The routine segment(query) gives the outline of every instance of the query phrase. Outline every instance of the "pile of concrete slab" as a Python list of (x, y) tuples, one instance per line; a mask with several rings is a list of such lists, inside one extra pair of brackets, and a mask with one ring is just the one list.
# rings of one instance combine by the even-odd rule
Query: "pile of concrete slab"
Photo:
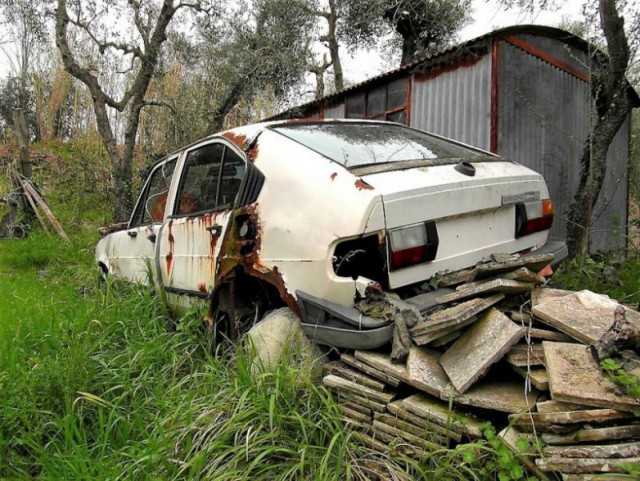
[(544, 256), (526, 259), (497, 255), (494, 261), (464, 272), (442, 277), (439, 281), (447, 287), (413, 297), (410, 302), (420, 311), (422, 320), (409, 328), (411, 343), (405, 363), (393, 363), (388, 351), (356, 351), (324, 366), (324, 384), (336, 393), (344, 418), (356, 431), (355, 436), (372, 449), (387, 453), (391, 450), (418, 456), (426, 450), (481, 438), (481, 423), (488, 421), (501, 430), (500, 436), (529, 470), (542, 479), (599, 480), (628, 479), (620, 476), (640, 471), (640, 400), (625, 392), (600, 369), (599, 361), (604, 357), (617, 357), (634, 376), (640, 374), (640, 313), (605, 296), (588, 291), (574, 292), (543, 287), (545, 279), (536, 273), (550, 260)]

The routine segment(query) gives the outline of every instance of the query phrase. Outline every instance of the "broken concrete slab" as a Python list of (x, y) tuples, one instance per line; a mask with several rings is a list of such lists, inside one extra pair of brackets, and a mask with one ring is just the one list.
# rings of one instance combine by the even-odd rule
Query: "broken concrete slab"
[(559, 446), (548, 446), (543, 449), (543, 453), (545, 457), (582, 458), (619, 458), (640, 457), (640, 442), (631, 442), (627, 443), (598, 445), (581, 445)]
[(525, 367), (512, 366), (512, 369), (519, 374), (524, 378), (529, 380), (533, 386), (537, 389), (541, 391), (545, 391), (549, 390), (549, 378), (545, 368), (543, 367), (532, 367), (528, 369)]
[(426, 419), (470, 438), (474, 439), (482, 437), (482, 423), (471, 416), (449, 408), (448, 404), (425, 394), (416, 394), (390, 404), (397, 403), (408, 411), (421, 418)]
[(572, 433), (586, 425), (590, 427), (597, 427), (598, 425), (609, 424), (614, 421), (618, 421), (633, 418), (633, 415), (614, 410), (600, 409), (579, 411), (555, 413), (527, 413), (524, 415), (513, 415), (509, 416), (509, 420), (523, 431), (530, 432), (539, 432), (561, 434), (568, 434)]
[(449, 294), (456, 291), (451, 288), (442, 288), (434, 291), (427, 292), (408, 299), (405, 301), (409, 304), (413, 305), (419, 309), (422, 314), (438, 306), (439, 304), (436, 299), (442, 295)]
[(410, 331), (414, 342), (419, 345), (424, 345), (449, 336), (454, 331), (473, 323), (477, 320), (477, 315), (481, 313), (499, 302), (504, 298), (504, 294), (495, 294), (484, 299), (480, 298), (471, 300), (449, 308), (441, 310), (433, 314), (417, 325)]
[(395, 393), (387, 393), (378, 391), (345, 379), (341, 377), (331, 374), (329, 374), (323, 378), (323, 384), (338, 391), (349, 392), (380, 403), (387, 403), (391, 401), (395, 398)]
[(398, 418), (415, 425), (423, 430), (423, 432), (433, 432), (453, 441), (459, 442), (462, 438), (461, 434), (446, 426), (446, 424), (438, 424), (427, 419), (408, 410), (403, 403), (402, 400), (397, 400), (387, 405), (387, 409)]
[(444, 295), (437, 298), (437, 300), (440, 304), (444, 304), (452, 302), (457, 302), (480, 296), (491, 293), (516, 294), (530, 291), (534, 288), (533, 284), (512, 280), (499, 278), (494, 280), (485, 282), (473, 288), (459, 290), (453, 293)]
[(536, 459), (537, 466), (544, 471), (559, 471), (565, 473), (581, 474), (582, 473), (628, 473), (631, 466), (640, 463), (640, 458), (614, 459), (580, 459), (553, 457), (552, 458)]
[(626, 411), (632, 411), (640, 409), (640, 400), (634, 398), (621, 392), (619, 388), (602, 373), (589, 347), (580, 344), (560, 343), (544, 341), (543, 344), (547, 369), (549, 375), (551, 396), (555, 400), (578, 403), (596, 407), (611, 408)]
[[(441, 337), (438, 337), (429, 343), (431, 347), (437, 348), (441, 347), (453, 342), (457, 339), (464, 333), (465, 329), (463, 328), (459, 328), (455, 330), (442, 335)], [(477, 321), (477, 316), (473, 316), (470, 320), (470, 324)]]
[(453, 388), (446, 373), (438, 362), (440, 354), (434, 351), (414, 346), (410, 351), (407, 361), (407, 369), (408, 377), (406, 383), (422, 391), (445, 400), (449, 398), (453, 391)]
[(495, 308), (487, 312), (454, 343), (441, 357), (439, 361), (457, 391), (463, 393), (487, 372), (491, 365), (500, 360), (511, 347), (520, 340), (524, 334), (524, 330)]
[(359, 371), (348, 367), (344, 363), (337, 361), (333, 361), (323, 365), (322, 369), (324, 375), (333, 374), (348, 380), (378, 391), (384, 391), (387, 385), (383, 382), (366, 375)]
[(464, 283), (456, 287), (456, 291), (478, 287), (484, 283), (498, 279), (514, 280), (533, 284), (535, 287), (545, 283), (546, 279), (542, 276), (530, 270), (525, 267), (521, 267), (513, 271), (503, 273), (496, 277)]
[[(615, 314), (619, 304), (614, 300), (605, 295), (597, 294), (587, 290), (583, 290), (560, 298), (548, 301), (533, 307), (532, 312), (535, 316), (551, 326), (586, 344), (597, 344), (615, 323)], [(636, 317), (640, 320), (640, 314), (629, 309), (629, 316)]]
[(512, 427), (507, 427), (497, 435), (508, 448), (531, 473), (541, 480), (546, 481), (551, 481), (551, 478), (536, 465), (535, 460), (539, 453), (533, 436), (523, 433)]
[(383, 382), (384, 383), (394, 387), (398, 387), (400, 380), (355, 358), (353, 355), (347, 354), (342, 354), (340, 359), (347, 365)]
[(543, 304), (545, 302), (570, 295), (574, 293), (574, 291), (553, 288), (545, 287), (536, 287), (531, 293), (531, 301), (532, 307)]
[(551, 434), (543, 433), (542, 438), (545, 443), (553, 445), (566, 445), (589, 442), (593, 443), (621, 440), (640, 439), (640, 425), (628, 425), (626, 426), (620, 426), (586, 429), (581, 429), (569, 434)]
[(471, 281), (475, 276), (475, 268), (470, 268), (464, 270), (452, 272), (441, 273), (437, 273), (431, 281), (440, 288), (454, 286), (463, 283)]
[(533, 388), (526, 394), (522, 383), (503, 381), (491, 381), (493, 382), (480, 381), (469, 389), (466, 393), (455, 396), (454, 402), (460, 404), (513, 414), (529, 409), (533, 409), (540, 392)]
[(631, 478), (625, 474), (562, 474), (562, 480), (565, 481), (630, 481)]
[(525, 344), (523, 343), (514, 345), (505, 356), (505, 361), (514, 366), (520, 367), (535, 366), (544, 366), (545, 364), (544, 351), (541, 344)]

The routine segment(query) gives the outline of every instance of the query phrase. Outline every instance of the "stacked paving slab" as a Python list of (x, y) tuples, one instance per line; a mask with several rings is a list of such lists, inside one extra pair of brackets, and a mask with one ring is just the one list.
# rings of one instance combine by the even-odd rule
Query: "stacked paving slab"
[(426, 451), (480, 438), (482, 423), (489, 421), (501, 430), (499, 436), (529, 471), (541, 479), (563, 479), (569, 481), (634, 479), (626, 474), (640, 470), (640, 400), (624, 393), (600, 368), (600, 359), (615, 357), (634, 375), (640, 375), (640, 313), (605, 296), (588, 291), (573, 292), (544, 287), (545, 278), (535, 273), (550, 262), (547, 256), (525, 258), (497, 255), (492, 262), (438, 279), (443, 288), (414, 297), (410, 303), (419, 310), (421, 320), (409, 329), (411, 343), (405, 363), (394, 363), (387, 351), (356, 351), (324, 366), (324, 383), (335, 393), (346, 422), (355, 430), (354, 435), (366, 446), (382, 453), (396, 452), (418, 457)]

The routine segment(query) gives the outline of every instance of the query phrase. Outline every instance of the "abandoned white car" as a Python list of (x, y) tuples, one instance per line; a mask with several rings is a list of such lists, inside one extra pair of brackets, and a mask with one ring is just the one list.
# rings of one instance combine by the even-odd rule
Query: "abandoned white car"
[(484, 151), (397, 124), (371, 121), (291, 121), (264, 123), (233, 129), (204, 139), (162, 159), (152, 169), (126, 228), (103, 237), (96, 247), (96, 262), (103, 273), (135, 282), (147, 282), (149, 274), (175, 310), (203, 301), (209, 309), (211, 321), (233, 339), (274, 308), (287, 306), (300, 317), (305, 334), (314, 341), (336, 347), (367, 349), (383, 345), (392, 339), (393, 322), (364, 316), (353, 304), (373, 291), (396, 292), (404, 299), (425, 291), (426, 281), (439, 273), (464, 269), (489, 259), (493, 253), (553, 252), (558, 260), (566, 250), (564, 243), (546, 243), (554, 212), (543, 177), (527, 168)]

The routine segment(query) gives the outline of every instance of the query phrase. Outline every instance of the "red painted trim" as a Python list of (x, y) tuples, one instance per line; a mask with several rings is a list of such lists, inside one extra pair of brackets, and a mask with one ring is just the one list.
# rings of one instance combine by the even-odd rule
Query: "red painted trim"
[(493, 153), (497, 153), (498, 145), (498, 92), (499, 70), (499, 39), (492, 39), (492, 50), (491, 77), (490, 100), (490, 145), (489, 150)]
[(547, 62), (573, 76), (588, 83), (590, 82), (590, 75), (584, 71), (574, 67), (521, 39), (512, 35), (508, 35), (503, 38), (508, 42), (537, 57), (546, 62)]
[(406, 125), (411, 127), (411, 120), (412, 98), (412, 92), (413, 76), (409, 76), (407, 79), (407, 100), (405, 117)]
[(325, 117), (325, 104), (323, 100), (320, 104), (318, 114), (319, 119), (324, 119)]

